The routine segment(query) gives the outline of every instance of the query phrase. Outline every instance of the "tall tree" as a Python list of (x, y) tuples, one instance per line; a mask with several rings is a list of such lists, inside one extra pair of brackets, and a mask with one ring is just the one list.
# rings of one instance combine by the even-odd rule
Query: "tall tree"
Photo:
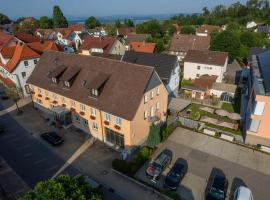
[(130, 19), (125, 19), (124, 22), (124, 26), (129, 27), (134, 27), (134, 22)]
[(21, 89), (20, 89), (17, 87), (12, 85), (12, 86), (7, 87), (6, 92), (9, 97), (14, 101), (17, 109), (18, 114), (21, 113), (22, 113), (22, 112), (19, 107), (18, 105), (18, 101), (20, 100), (22, 96), (22, 92)]
[(210, 49), (216, 51), (221, 51), (228, 52), (231, 59), (232, 59), (236, 58), (239, 54), (241, 43), (238, 35), (233, 32), (229, 31), (224, 31), (219, 34), (211, 41), (211, 45)]
[(114, 24), (114, 25), (116, 28), (120, 28), (122, 25), (120, 19), (117, 19)]
[(56, 28), (64, 28), (68, 27), (68, 23), (67, 20), (63, 14), (59, 6), (55, 5), (57, 6), (54, 6), (53, 11), (53, 27)]
[(155, 126), (153, 123), (150, 127), (149, 134), (146, 142), (147, 146), (152, 147), (152, 148), (156, 146), (160, 143), (161, 139), (160, 134), (160, 128), (159, 126)]
[(39, 28), (46, 29), (53, 28), (53, 23), (52, 19), (51, 19), (46, 16), (41, 16), (39, 20)]
[(84, 178), (82, 177), (76, 178), (72, 178), (68, 176), (60, 176), (53, 180), (51, 179), (41, 182), (36, 185), (34, 189), (20, 199), (21, 200), (38, 200), (36, 199), (42, 200), (53, 199), (62, 200), (73, 199), (82, 200), (86, 199), (91, 200), (101, 200), (102, 198), (99, 192), (91, 188), (89, 184), (85, 182)]
[(87, 29), (92, 29), (97, 27), (101, 25), (102, 24), (98, 21), (100, 20), (97, 20), (94, 16), (90, 16), (92, 17), (87, 18), (85, 22), (85, 25)]
[(1, 13), (0, 14), (0, 23), (1, 25), (8, 24), (12, 21), (5, 15)]

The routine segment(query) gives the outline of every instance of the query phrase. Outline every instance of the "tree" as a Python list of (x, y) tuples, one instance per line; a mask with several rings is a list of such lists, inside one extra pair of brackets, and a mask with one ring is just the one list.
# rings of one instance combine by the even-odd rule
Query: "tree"
[(63, 14), (59, 6), (55, 5), (57, 6), (54, 6), (53, 11), (53, 27), (56, 28), (64, 28), (68, 27), (68, 23), (67, 20)]
[(181, 33), (184, 34), (195, 34), (196, 32), (196, 30), (194, 26), (183, 26), (181, 29)]
[(91, 16), (92, 17), (87, 18), (85, 22), (85, 25), (87, 29), (93, 29), (101, 25), (101, 24), (95, 17)]
[(124, 22), (124, 26), (129, 27), (134, 27), (134, 22), (130, 19), (125, 19)]
[(118, 19), (117, 19), (114, 24), (114, 25), (116, 28), (120, 28), (122, 25), (120, 20)]
[(21, 99), (22, 95), (22, 90), (19, 88), (13, 85), (8, 87), (7, 86), (6, 92), (9, 97), (14, 101), (17, 108), (18, 115), (19, 113), (23, 113), (22, 112), (19, 107), (18, 105), (18, 101)]
[(207, 7), (205, 7), (202, 9), (203, 13), (204, 16), (208, 16), (210, 13), (210, 12)]
[(154, 147), (159, 144), (161, 140), (160, 133), (160, 127), (156, 126), (153, 123), (150, 127), (149, 134), (146, 142), (147, 146), (152, 147)]
[(20, 199), (21, 200), (32, 200), (41, 199), (39, 200), (46, 199), (55, 199), (59, 200), (74, 199), (82, 200), (86, 199), (93, 200), (100, 200), (102, 199), (99, 191), (92, 189), (88, 183), (86, 183), (83, 177), (73, 178), (70, 177), (65, 175), (66, 176), (59, 176), (58, 178), (54, 179), (50, 179), (43, 182), (38, 183), (32, 191), (31, 191)]
[(11, 20), (5, 15), (1, 13), (0, 14), (0, 24), (2, 25), (11, 23)]
[(116, 29), (114, 25), (112, 24), (105, 24), (104, 27), (105, 31), (107, 32), (108, 36), (116, 36)]
[(40, 16), (39, 23), (39, 28), (46, 29), (48, 29), (53, 28), (53, 23), (52, 19), (51, 19), (46, 16), (42, 16), (41, 18)]
[(233, 59), (237, 57), (239, 53), (241, 43), (239, 38), (238, 35), (230, 31), (224, 31), (219, 34), (211, 41), (211, 45), (210, 49), (215, 51), (219, 51), (228, 52), (231, 59)]
[(136, 28), (136, 32), (138, 33), (147, 34), (152, 34), (150, 35), (154, 38), (162, 38), (164, 35), (164, 31), (160, 23), (158, 22), (160, 21), (155, 20), (151, 20), (149, 21), (148, 21), (138, 25)]

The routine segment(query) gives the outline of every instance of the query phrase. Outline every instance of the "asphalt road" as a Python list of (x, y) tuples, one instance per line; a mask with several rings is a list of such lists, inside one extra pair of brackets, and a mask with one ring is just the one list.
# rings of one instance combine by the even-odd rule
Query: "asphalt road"
[[(0, 137), (0, 154), (19, 176), (31, 187), (32, 187), (37, 183), (52, 177), (56, 172), (64, 163), (64, 161), (47, 147), (36, 139), (34, 138), (22, 127), (8, 114), (6, 114), (0, 117), (0, 123), (4, 125), (6, 129), (4, 133)], [(72, 176), (78, 174), (78, 171), (70, 166), (65, 172)], [(3, 107), (0, 103), (0, 110), (3, 110)]]

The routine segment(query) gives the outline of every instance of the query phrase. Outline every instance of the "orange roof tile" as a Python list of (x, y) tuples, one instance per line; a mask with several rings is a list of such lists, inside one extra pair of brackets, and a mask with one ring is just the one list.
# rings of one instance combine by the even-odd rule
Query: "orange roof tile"
[(9, 86), (14, 85), (14, 83), (11, 79), (7, 78), (5, 78), (0, 75), (0, 80), (4, 85)]
[(84, 29), (84, 25), (82, 24), (69, 24), (68, 27), (69, 30), (76, 31), (82, 31)]
[(16, 46), (13, 46), (9, 47), (4, 47), (1, 51), (1, 55), (5, 58), (11, 58), (13, 56)]
[(130, 50), (132, 51), (139, 52), (150, 53), (154, 53), (154, 52), (156, 48), (156, 44), (155, 43), (141, 42), (131, 42), (130, 45)]
[(87, 37), (86, 37), (79, 50), (80, 51), (85, 50), (89, 50), (93, 48), (98, 48), (103, 49), (103, 53), (107, 54), (108, 53), (115, 42), (116, 40), (116, 38), (112, 37), (95, 37), (89, 36)]
[(26, 44), (33, 50), (40, 54), (47, 50), (50, 50), (59, 51), (54, 41), (43, 41), (39, 42), (35, 42)]

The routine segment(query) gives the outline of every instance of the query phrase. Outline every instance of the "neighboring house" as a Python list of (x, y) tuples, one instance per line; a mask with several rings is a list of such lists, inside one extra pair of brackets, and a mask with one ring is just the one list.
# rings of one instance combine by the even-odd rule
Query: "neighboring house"
[(175, 24), (173, 24), (174, 29), (175, 27), (175, 33), (177, 34), (181, 34), (181, 26), (179, 26), (176, 22)]
[(131, 42), (130, 45), (130, 51), (140, 52), (147, 53), (154, 53), (156, 50), (156, 45), (157, 44), (148, 42), (142, 41), (144, 42)]
[(196, 35), (198, 36), (202, 36), (206, 37), (207, 36), (211, 36), (211, 34), (214, 30), (215, 31), (221, 32), (222, 30), (222, 28), (218, 26), (208, 25), (202, 25), (196, 29)]
[(20, 42), (27, 43), (35, 42), (39, 42), (40, 40), (41, 39), (33, 35), (25, 33), (21, 33), (17, 32), (13, 34), (15, 39)]
[(14, 46), (16, 44), (12, 35), (8, 34), (4, 32), (0, 31), (0, 50), (5, 47), (10, 46)]
[(97, 27), (93, 29), (89, 29), (88, 31), (91, 36), (98, 37), (107, 36), (107, 33), (103, 27)]
[(35, 107), (46, 113), (58, 124), (66, 128), (72, 125), (80, 129), (110, 146), (120, 150), (124, 150), (129, 153), (136, 149), (147, 140), (151, 123), (162, 123), (166, 121), (168, 94), (166, 89), (154, 68), (145, 66), (92, 56), (86, 56), (75, 54), (68, 54), (50, 51), (43, 54), (36, 68), (28, 80), (28, 84), (32, 91), (32, 97)]
[(70, 46), (72, 42), (73, 41), (76, 34), (73, 31), (66, 28), (59, 28), (55, 29), (55, 30), (57, 41), (60, 45), (66, 46)]
[(256, 32), (266, 34), (269, 39), (270, 39), (270, 25), (266, 25), (268, 26), (257, 26), (259, 27), (255, 30)]
[(184, 60), (184, 79), (188, 80), (197, 78), (203, 75), (214, 75), (218, 77), (216, 82), (222, 82), (224, 77), (224, 73), (225, 73), (227, 69), (228, 57), (228, 53), (226, 52), (209, 51), (207, 50), (203, 51), (195, 50), (189, 50)]
[(125, 40), (125, 44), (126, 50), (130, 50), (130, 43), (133, 42), (142, 42), (146, 41), (147, 37), (149, 37), (149, 34), (128, 34)]
[(153, 66), (162, 80), (168, 91), (169, 95), (174, 97), (178, 96), (178, 92), (180, 79), (180, 68), (177, 57), (172, 55), (161, 54), (143, 53), (134, 52), (130, 51), (126, 51), (122, 58), (122, 61), (137, 64), (148, 66)]
[(72, 31), (76, 33), (77, 34), (79, 34), (86, 31), (84, 24), (69, 24), (67, 29)]
[(136, 33), (135, 28), (133, 27), (121, 27), (117, 29), (117, 36), (126, 38), (128, 34), (131, 34)]
[(19, 42), (16, 46), (4, 47), (0, 52), (0, 79), (5, 85), (9, 85), (13, 84), (22, 90), (24, 96), (28, 96), (26, 89), (25, 90), (26, 81), (31, 74), (35, 67), (38, 61), (40, 56), (44, 51), (49, 50), (53, 50), (57, 51), (57, 48), (53, 41), (48, 41), (46, 42), (39, 42), (24, 44)]
[(237, 87), (238, 86), (233, 84), (221, 83), (216, 82), (212, 85), (211, 92), (210, 90), (211, 95), (216, 97), (220, 99), (221, 101), (226, 102), (233, 102), (235, 94)]
[(180, 61), (182, 61), (189, 49), (190, 50), (208, 50), (210, 46), (210, 42), (211, 38), (209, 36), (205, 37), (202, 37), (194, 35), (178, 34), (174, 34), (168, 53), (172, 55), (176, 55)]
[(254, 21), (249, 21), (251, 22), (247, 22), (246, 28), (249, 29), (256, 28), (257, 27), (257, 23)]
[(93, 53), (115, 54), (119, 55), (123, 55), (125, 51), (125, 48), (123, 44), (117, 39), (113, 37), (97, 37), (87, 36), (84, 41), (80, 47), (79, 50), (80, 53), (86, 55), (90, 55)]
[(55, 40), (56, 38), (56, 34), (54, 30), (52, 29), (38, 29), (35, 31), (35, 35), (41, 39), (46, 40)]
[(214, 75), (208, 76), (210, 75), (203, 75), (193, 80), (191, 85), (182, 86), (181, 89), (185, 96), (191, 97), (191, 98), (203, 100), (204, 99), (211, 96), (211, 90), (213, 85), (216, 81), (218, 77)]
[(260, 49), (256, 48), (251, 50), (249, 61), (250, 68), (243, 71), (243, 76), (241, 84), (242, 91), (241, 106), (241, 118), (242, 116), (241, 124), (245, 138), (245, 142), (253, 145), (260, 144), (270, 146), (269, 118), (270, 120), (270, 64), (270, 49)]

